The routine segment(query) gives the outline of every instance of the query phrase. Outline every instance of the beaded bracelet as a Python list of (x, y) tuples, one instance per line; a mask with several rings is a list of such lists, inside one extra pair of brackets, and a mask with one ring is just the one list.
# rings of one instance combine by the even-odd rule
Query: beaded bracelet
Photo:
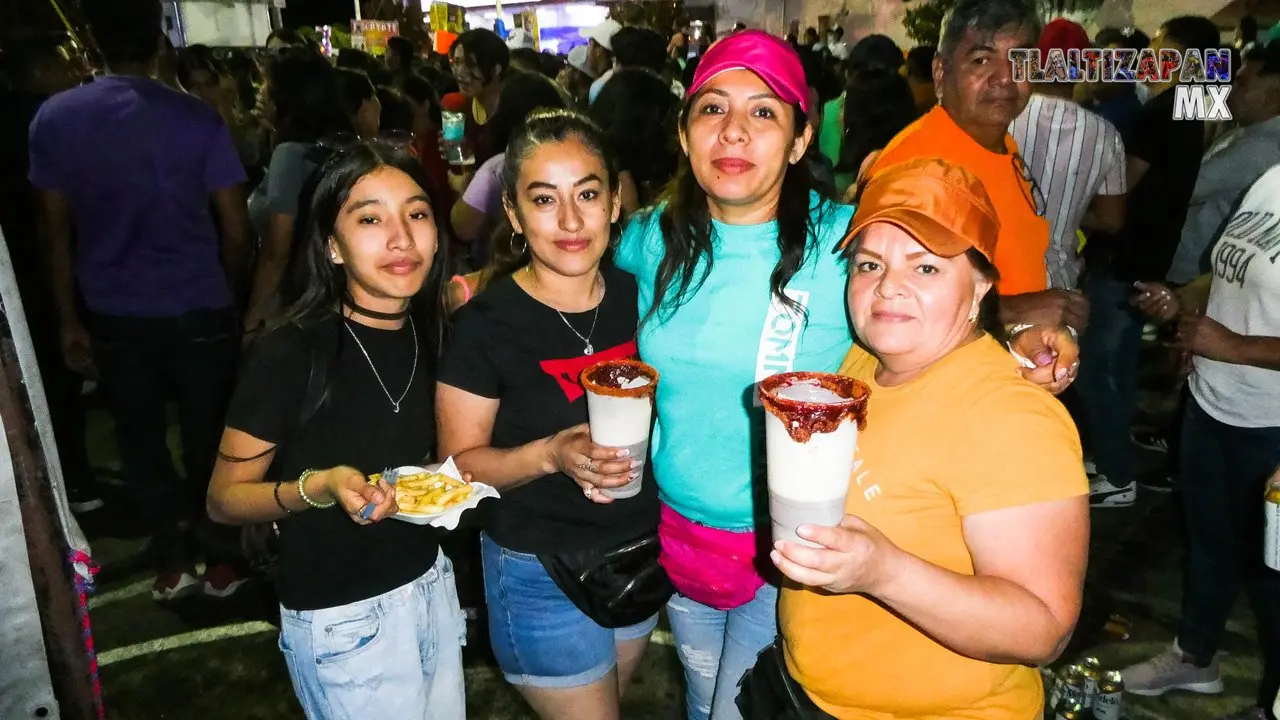
[(287, 514), (292, 514), (294, 511), (287, 507), (282, 501), (280, 494), (280, 489), (284, 481), (279, 479), (274, 485), (273, 493), (275, 501), (280, 508)]
[(305, 481), (311, 476), (319, 471), (314, 469), (310, 469), (303, 472), (298, 479), (297, 484), (298, 491), (301, 499), (309, 506), (316, 509), (326, 509), (336, 506), (336, 501), (332, 501), (327, 504), (320, 504), (307, 495), (304, 488)]

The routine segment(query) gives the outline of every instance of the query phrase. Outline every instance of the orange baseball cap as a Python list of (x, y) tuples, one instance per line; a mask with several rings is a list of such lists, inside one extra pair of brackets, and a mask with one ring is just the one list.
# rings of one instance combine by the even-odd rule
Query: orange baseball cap
[(890, 223), (908, 233), (931, 252), (941, 257), (956, 257), (973, 247), (994, 263), (995, 249), (1000, 227), (995, 207), (978, 177), (962, 167), (940, 158), (917, 158), (882, 168), (868, 178), (860, 192), (857, 209), (845, 236), (836, 249), (840, 252), (861, 232), (873, 223)]

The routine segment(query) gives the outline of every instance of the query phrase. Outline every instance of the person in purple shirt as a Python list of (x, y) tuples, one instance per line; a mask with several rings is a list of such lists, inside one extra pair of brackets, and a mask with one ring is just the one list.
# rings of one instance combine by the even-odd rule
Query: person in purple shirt
[[(96, 0), (83, 8), (108, 70), (92, 83), (53, 96), (37, 113), (29, 130), (30, 182), (37, 188), (64, 359), (76, 371), (98, 374), (115, 425), (123, 472), (151, 539), (156, 572), (153, 597), (163, 601), (201, 589), (195, 576), (196, 536), (208, 567), (203, 582), (204, 593), (224, 598), (242, 584), (235, 530), (210, 524), (203, 505), (222, 427), (224, 407), (233, 387), (241, 332), (232, 294), (247, 269), (248, 223), (242, 184), (246, 179), (228, 130), (216, 111), (202, 101), (153, 81), (162, 40), (160, 3), (155, 0)], [(166, 399), (177, 401), (186, 483), (179, 483), (166, 442)]]

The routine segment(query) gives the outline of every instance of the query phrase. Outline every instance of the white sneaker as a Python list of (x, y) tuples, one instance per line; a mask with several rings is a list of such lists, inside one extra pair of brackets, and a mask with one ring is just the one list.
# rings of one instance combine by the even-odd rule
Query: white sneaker
[(1096, 475), (1094, 480), (1090, 484), (1090, 507), (1107, 508), (1130, 507), (1136, 500), (1136, 483), (1132, 481), (1124, 486), (1115, 485), (1103, 475)]
[(1087, 476), (1092, 477), (1098, 474), (1096, 463), (1092, 460), (1084, 460), (1084, 470)]
[(193, 574), (184, 571), (157, 575), (152, 587), (152, 596), (155, 601), (164, 602), (188, 596), (200, 592), (201, 585)]
[(1217, 660), (1202, 669), (1187, 661), (1176, 641), (1169, 649), (1153, 658), (1122, 670), (1126, 691), (1141, 696), (1159, 696), (1171, 690), (1183, 690), (1205, 694), (1221, 694), (1224, 688)]

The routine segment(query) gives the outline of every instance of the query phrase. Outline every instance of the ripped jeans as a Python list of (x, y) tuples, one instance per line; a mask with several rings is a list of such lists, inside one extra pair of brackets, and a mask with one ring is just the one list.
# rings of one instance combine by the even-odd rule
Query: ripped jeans
[(777, 614), (778, 588), (766, 583), (757, 592), (753, 600), (732, 610), (721, 611), (677, 594), (668, 602), (667, 613), (686, 679), (686, 703), (688, 720), (742, 720), (736, 704), (740, 681), (747, 670), (754, 666), (761, 651), (776, 639), (778, 632)]

